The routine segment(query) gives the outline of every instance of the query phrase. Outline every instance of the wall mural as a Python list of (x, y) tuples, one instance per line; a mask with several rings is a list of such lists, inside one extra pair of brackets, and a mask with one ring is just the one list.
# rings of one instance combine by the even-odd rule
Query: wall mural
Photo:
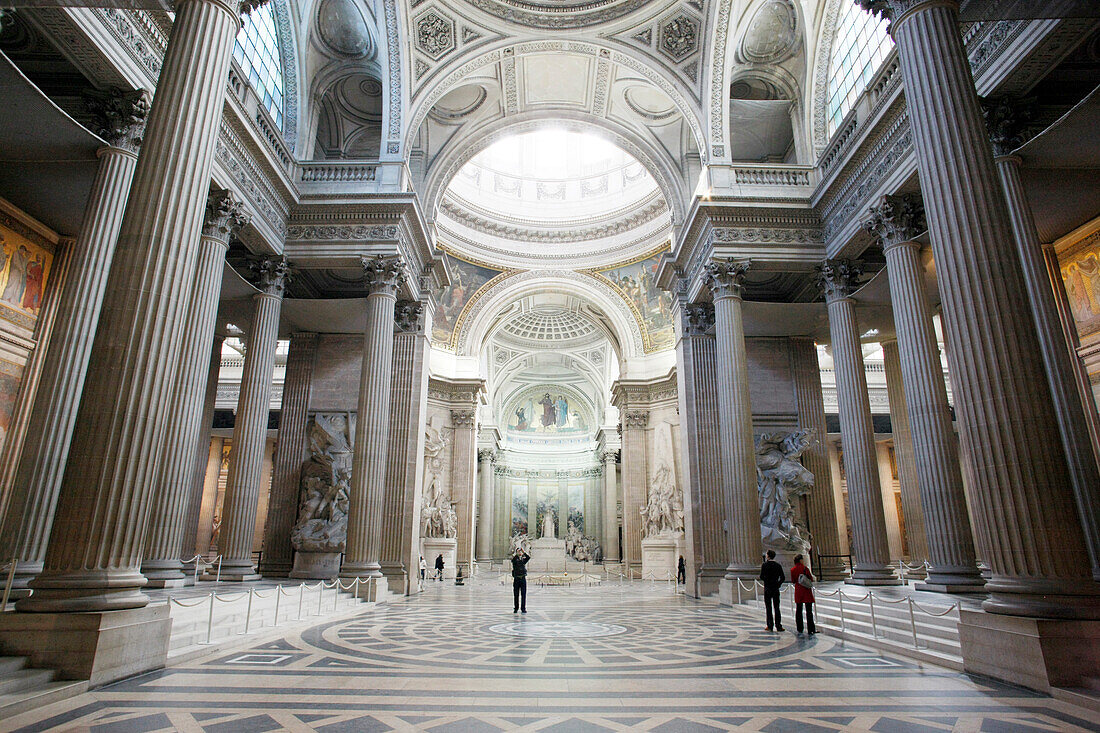
[(21, 227), (12, 219), (0, 220), (0, 317), (29, 329), (33, 328), (41, 307), (53, 260), (53, 253), (34, 240), (36, 234)]
[(669, 248), (666, 246), (637, 260), (619, 264), (612, 267), (588, 271), (588, 274), (606, 281), (616, 289), (626, 301), (638, 322), (643, 335), (644, 350), (649, 353), (670, 348), (675, 344), (671, 309), (672, 303), (670, 294), (656, 287), (656, 272), (661, 255)]
[(1071, 310), (1073, 314), (1079, 337), (1083, 338), (1100, 330), (1100, 231), (1086, 238), (1071, 250), (1063, 255), (1060, 263), (1062, 276)]
[(439, 295), (440, 306), (436, 311), (433, 321), (432, 340), (436, 343), (450, 349), (454, 348), (460, 325), (470, 307), (476, 300), (477, 294), (496, 278), (505, 274), (505, 270), (461, 259), (448, 252), (444, 251), (451, 277), (451, 282)]
[(0, 450), (4, 446), (14, 412), (23, 375), (24, 366), (0, 359)]
[(575, 435), (588, 433), (593, 423), (589, 408), (568, 390), (564, 390), (560, 385), (548, 384), (526, 389), (516, 398), (512, 400), (505, 412), (508, 430), (513, 433), (536, 434), (571, 434)]

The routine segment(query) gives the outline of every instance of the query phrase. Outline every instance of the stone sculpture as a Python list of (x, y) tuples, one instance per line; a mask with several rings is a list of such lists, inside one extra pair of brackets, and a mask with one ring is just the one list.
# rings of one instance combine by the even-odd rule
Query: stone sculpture
[(421, 538), (457, 538), (457, 515), (450, 500), (449, 492), (443, 484), (444, 453), (446, 446), (446, 440), (441, 431), (429, 424), (426, 429), (425, 458), (426, 476), (421, 509)]
[(548, 512), (544, 514), (542, 536), (544, 538), (548, 538), (552, 539), (556, 537), (555, 521), (552, 515)]
[(567, 555), (578, 561), (585, 562), (597, 562), (602, 560), (602, 549), (596, 538), (583, 535), (571, 521), (565, 538), (565, 546)]
[(310, 459), (303, 467), (301, 474), (301, 489), (298, 521), (291, 533), (291, 543), (298, 552), (325, 553), (339, 553), (344, 551), (346, 542), (348, 498), (352, 461), (352, 452), (348, 417), (344, 414), (315, 414), (309, 431)]
[(521, 550), (526, 554), (530, 556), (531, 552), (531, 540), (528, 534), (514, 533), (510, 540), (509, 555), (514, 556)]
[(658, 465), (648, 496), (648, 504), (640, 510), (643, 520), (645, 537), (668, 536), (682, 533), (684, 528), (684, 520), (683, 501), (670, 465), (665, 461)]
[(805, 528), (799, 525), (796, 517), (794, 501), (812, 491), (814, 480), (812, 473), (800, 464), (799, 459), (803, 452), (814, 443), (813, 430), (802, 430), (797, 432), (762, 434), (756, 438), (756, 455), (762, 538), (765, 546), (773, 549), (806, 552), (809, 546)]

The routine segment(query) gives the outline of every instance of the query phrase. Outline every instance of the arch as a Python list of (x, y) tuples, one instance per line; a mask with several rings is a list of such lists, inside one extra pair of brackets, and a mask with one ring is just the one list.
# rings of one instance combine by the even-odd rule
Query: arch
[(672, 213), (672, 222), (674, 226), (683, 221), (690, 192), (687, 181), (683, 179), (668, 156), (615, 121), (572, 110), (545, 110), (495, 120), (449, 142), (432, 166), (424, 187), (424, 212), (433, 221), (447, 186), (464, 164), (498, 140), (509, 135), (529, 131), (548, 124), (555, 124), (595, 133), (609, 140), (634, 157), (653, 176), (661, 190)]

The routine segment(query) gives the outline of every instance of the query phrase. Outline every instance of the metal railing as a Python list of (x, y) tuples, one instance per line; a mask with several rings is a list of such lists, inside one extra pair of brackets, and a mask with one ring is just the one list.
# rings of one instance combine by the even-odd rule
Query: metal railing
[(204, 566), (208, 568), (213, 567), (217, 567), (215, 579), (215, 582), (220, 582), (222, 555), (217, 555), (214, 559), (210, 560), (201, 555), (197, 555), (182, 561), (185, 566), (194, 563), (193, 577), (197, 584), (200, 572), (200, 567)]
[(3, 569), (5, 573), (5, 582), (3, 592), (2, 601), (0, 601), (0, 612), (7, 608), (11, 593), (18, 561), (18, 557), (13, 557), (7, 565)]

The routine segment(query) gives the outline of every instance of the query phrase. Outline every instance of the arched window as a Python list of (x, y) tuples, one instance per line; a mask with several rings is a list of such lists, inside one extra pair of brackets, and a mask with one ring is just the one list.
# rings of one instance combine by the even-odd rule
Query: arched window
[(281, 130), (283, 122), (283, 96), (284, 84), (279, 40), (272, 6), (267, 4), (244, 16), (242, 28), (236, 38), (233, 55), (249, 82), (261, 98), (263, 104), (269, 111)]
[(892, 49), (894, 44), (887, 32), (887, 21), (879, 18), (864, 10), (852, 0), (842, 0), (843, 4), (837, 24), (837, 31), (830, 54), (827, 102), (827, 129), (830, 136), (834, 133)]

